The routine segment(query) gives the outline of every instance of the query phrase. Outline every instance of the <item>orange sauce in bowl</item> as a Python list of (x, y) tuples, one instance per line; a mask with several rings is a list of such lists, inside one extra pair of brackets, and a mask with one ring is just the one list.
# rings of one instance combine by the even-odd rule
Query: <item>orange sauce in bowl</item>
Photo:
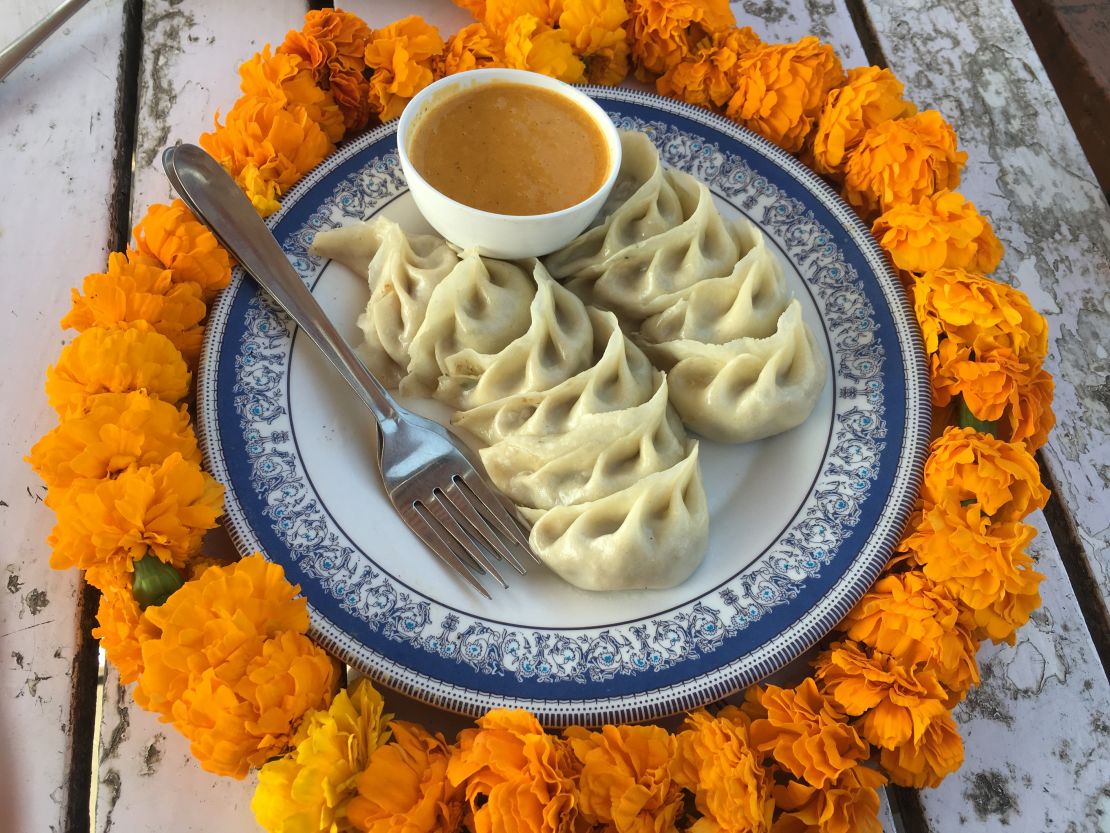
[(416, 170), (436, 190), (457, 202), (492, 213), (511, 215), (537, 215), (558, 211), (580, 203), (598, 190), (609, 174), (610, 158), (605, 136), (588, 112), (567, 97), (550, 90), (506, 82), (481, 85), (458, 91), (431, 105), (416, 119), (407, 151)]

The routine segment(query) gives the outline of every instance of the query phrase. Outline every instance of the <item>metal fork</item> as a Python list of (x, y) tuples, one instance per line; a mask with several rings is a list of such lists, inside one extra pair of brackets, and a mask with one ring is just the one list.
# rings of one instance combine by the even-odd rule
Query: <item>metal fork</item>
[(379, 427), (378, 462), (386, 493), (401, 517), (442, 563), (454, 570), (486, 598), (491, 598), (475, 575), (489, 574), (503, 587), (509, 587), (492, 562), (501, 559), (523, 575), (526, 571), (515, 552), (539, 561), (529, 547), (527, 535), (470, 451), (441, 425), (401, 407), (368, 370), (330, 322), (244, 194), (220, 165), (201, 148), (186, 143), (165, 149), (162, 164), (171, 183), (195, 216), (207, 225), (248, 274), (272, 296), (340, 372), (373, 414)]

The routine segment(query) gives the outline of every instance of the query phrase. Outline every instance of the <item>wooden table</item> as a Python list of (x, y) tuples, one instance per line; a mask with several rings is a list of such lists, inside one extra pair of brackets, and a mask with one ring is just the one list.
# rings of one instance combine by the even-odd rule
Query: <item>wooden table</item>
[[(161, 148), (177, 139), (192, 140), (238, 97), (236, 65), (301, 23), (304, 0), (95, 0), (0, 86), (0, 279), (4, 372), (0, 378), (0, 568), (6, 593), (0, 613), (0, 722), (5, 740), (0, 758), (0, 828), (7, 831), (253, 830), (249, 804), (253, 784), (210, 777), (194, 764), (181, 737), (132, 704), (110, 667), (103, 673), (103, 699), (97, 703), (97, 654), (88, 638), (92, 609), (75, 571), (51, 572), (45, 540), (54, 518), (42, 504), (43, 486), (20, 458), (55, 421), (42, 392), (43, 373), (67, 338), (55, 323), (68, 307), (69, 289), (125, 243), (132, 216), (170, 193), (156, 161)], [(1110, 692), (1105, 663), (1110, 658), (1106, 606), (1110, 593), (1110, 342), (1110, 211), (1016, 13), (1006, 0), (935, 0), (929, 4), (887, 0), (749, 0), (732, 4), (739, 21), (752, 25), (766, 40), (788, 41), (811, 32), (834, 43), (846, 65), (888, 64), (921, 107), (936, 107), (956, 125), (970, 159), (961, 190), (991, 216), (1008, 252), (1002, 269), (1048, 317), (1052, 331), (1048, 369), (1056, 376), (1058, 425), (1040, 460), (1055, 494), (1044, 514), (1033, 517), (1044, 604), (1013, 646), (982, 649), (983, 683), (956, 711), (968, 749), (965, 765), (936, 791), (890, 791), (884, 819), (887, 830), (1088, 831), (1110, 826)], [(469, 19), (446, 0), (358, 0), (345, 5), (375, 27), (417, 12), (449, 34)], [(49, 10), (56, 0), (9, 3), (0, 19), (0, 43), (7, 43)], [(393, 697), (391, 707), (440, 726), (457, 725), (457, 720)]]

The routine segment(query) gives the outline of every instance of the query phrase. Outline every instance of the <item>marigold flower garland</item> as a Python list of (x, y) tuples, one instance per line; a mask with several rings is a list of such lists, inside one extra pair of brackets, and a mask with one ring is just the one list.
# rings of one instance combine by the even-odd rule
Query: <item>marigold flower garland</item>
[(742, 705), (690, 713), (676, 734), (655, 726), (575, 727), (550, 735), (525, 711), (493, 710), (452, 742), (385, 714), (382, 698), (365, 679), (338, 691), (338, 664), (308, 640), (306, 604), (278, 567), (257, 554), (226, 565), (201, 554), (202, 537), (222, 512), (222, 488), (204, 472), (185, 404), (208, 303), (230, 279), (230, 258), (181, 202), (152, 206), (135, 227), (132, 247), (86, 278), (62, 324), (80, 332), (47, 372), (46, 391), (61, 421), (29, 453), (59, 520), (49, 540), (52, 567), (78, 566), (102, 594), (94, 634), (138, 702), (178, 728), (205, 770), (242, 779), (251, 767), (262, 769), (252, 805), (258, 822), (269, 831), (643, 831), (674, 829), (838, 833), (878, 831), (879, 785), (934, 786), (963, 762), (963, 745), (950, 711), (980, 679), (975, 656), (980, 639), (1009, 642), (1039, 604), (1040, 576), (1025, 548), (1035, 532), (1023, 520), (1048, 500), (1033, 457), (1053, 425), (1045, 322), (1020, 292), (985, 276), (999, 265), (1003, 250), (989, 223), (956, 188), (966, 159), (954, 131), (935, 110), (919, 113), (889, 69), (844, 69), (830, 47), (809, 36), (793, 44), (764, 44), (749, 27), (737, 28), (725, 0), (455, 0), (477, 19), (447, 39), (417, 16), (375, 30), (343, 11), (312, 11), (274, 52), (268, 46), (240, 67), (242, 97), (200, 142), (232, 174), (262, 215), (343, 137), (398, 115), (414, 94), (437, 77), (484, 66), (518, 66), (573, 82), (617, 84), (631, 72), (665, 94), (712, 109), (793, 152), (835, 184), (866, 221), (909, 287), (924, 338), (936, 407), (948, 426), (933, 441), (917, 510), (886, 572), (832, 635), (809, 677), (794, 687), (753, 686)]

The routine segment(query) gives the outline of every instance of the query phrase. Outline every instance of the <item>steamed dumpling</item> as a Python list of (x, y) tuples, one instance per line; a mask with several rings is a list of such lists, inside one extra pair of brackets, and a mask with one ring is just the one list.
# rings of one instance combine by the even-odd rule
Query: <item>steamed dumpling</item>
[(746, 220), (727, 223), (718, 212), (707, 187), (684, 172), (663, 168), (656, 149), (645, 134), (623, 133), (623, 161), (616, 188), (627, 199), (610, 205), (611, 213), (598, 225), (546, 259), (550, 271), (585, 301), (615, 311), (633, 339), (668, 376), (672, 404), (689, 429), (721, 442), (745, 442), (771, 436), (803, 423), (814, 408), (826, 382), (827, 362), (788, 288), (781, 265), (759, 229)]
[(551, 568), (573, 585), (590, 590), (634, 589), (658, 589), (671, 587), (684, 581), (701, 562), (708, 536), (708, 514), (705, 495), (697, 465), (698, 445), (691, 442), (688, 454), (676, 465), (646, 477), (633, 486), (596, 501), (557, 507), (548, 511), (524, 510), (523, 515), (534, 522), (529, 542)]

